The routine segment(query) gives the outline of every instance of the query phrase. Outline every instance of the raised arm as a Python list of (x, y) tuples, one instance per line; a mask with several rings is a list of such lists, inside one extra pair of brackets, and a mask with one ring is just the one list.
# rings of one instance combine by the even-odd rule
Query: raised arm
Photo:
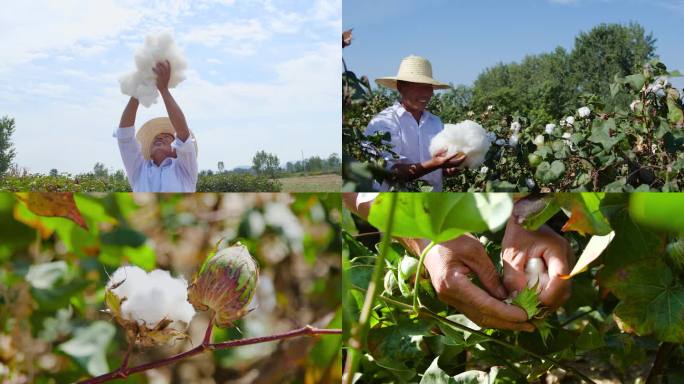
[(131, 97), (122, 114), (119, 127), (122, 128), (126, 128), (134, 126), (136, 117), (137, 110), (139, 105), (138, 99)]
[(189, 138), (190, 132), (186, 122), (186, 120), (182, 111), (169, 91), (168, 86), (171, 72), (170, 63), (167, 60), (163, 63), (157, 63), (156, 67), (152, 70), (157, 74), (157, 86), (161, 94), (170, 120), (176, 133), (177, 138), (184, 142)]

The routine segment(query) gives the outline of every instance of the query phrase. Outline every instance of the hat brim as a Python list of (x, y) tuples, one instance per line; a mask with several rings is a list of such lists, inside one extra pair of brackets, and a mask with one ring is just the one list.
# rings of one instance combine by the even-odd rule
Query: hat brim
[[(175, 131), (169, 119), (161, 117), (152, 119), (144, 124), (138, 131), (136, 134), (136, 138), (140, 144), (143, 157), (147, 160), (151, 160), (151, 146), (156, 136), (162, 133), (167, 133), (173, 135), (175, 138)], [(195, 152), (197, 157), (198, 148), (197, 141), (193, 132), (190, 130), (190, 138), (194, 139)]]
[(452, 88), (450, 85), (437, 81), (429, 77), (424, 76), (402, 77), (393, 76), (391, 77), (385, 77), (376, 79), (375, 82), (379, 85), (388, 88), (392, 89), (397, 90), (397, 82), (400, 81), (423, 84), (432, 85), (433, 89), (447, 89)]

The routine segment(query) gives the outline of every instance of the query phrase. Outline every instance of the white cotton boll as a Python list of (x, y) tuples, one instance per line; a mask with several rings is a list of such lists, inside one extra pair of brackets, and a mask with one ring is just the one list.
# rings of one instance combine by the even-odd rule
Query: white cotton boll
[(550, 124), (546, 124), (545, 129), (546, 134), (547, 134), (551, 135), (556, 127), (556, 125), (552, 123), (548, 123)]
[(528, 188), (533, 189), (536, 185), (533, 179), (527, 177), (525, 181)]
[(591, 113), (591, 109), (585, 106), (580, 108), (577, 110), (578, 114), (581, 118), (585, 118), (589, 116)]
[(510, 127), (512, 131), (517, 132), (521, 129), (521, 125), (518, 121), (511, 123), (511, 127)]
[(505, 144), (505, 140), (503, 139), (497, 139), (495, 142), (495, 144), (499, 146), (503, 146)]
[(486, 174), (488, 172), (489, 168), (486, 166), (482, 166), (480, 169), (480, 173), (482, 174)]
[(187, 67), (186, 61), (174, 42), (170, 33), (162, 33), (158, 35), (150, 35), (146, 37), (144, 45), (136, 52), (134, 60), (135, 60), (136, 70), (120, 78), (121, 93), (137, 98), (143, 106), (148, 107), (157, 102), (158, 94), (156, 82), (156, 75), (153, 70), (157, 63), (168, 60), (171, 68), (171, 73), (169, 83), (169, 88), (174, 88), (185, 79), (184, 71)]
[(533, 143), (538, 147), (543, 145), (544, 143), (544, 136), (542, 135), (538, 135), (534, 138)]
[(492, 111), (494, 108), (494, 106), (492, 105), (488, 105), (487, 107), (487, 111)]
[(460, 153), (467, 155), (463, 166), (474, 169), (481, 165), (491, 144), (487, 131), (482, 126), (475, 122), (470, 120), (466, 120), (457, 124), (445, 124), (444, 129), (435, 136), (431, 141), (429, 148), (431, 155), (434, 156), (445, 149), (447, 150), (446, 155), (451, 156)]
[[(126, 319), (135, 321), (140, 325), (145, 325), (152, 330), (161, 320), (166, 319), (173, 321), (169, 326), (180, 331), (185, 330), (195, 313), (194, 309), (187, 299), (187, 282), (183, 277), (175, 278), (167, 271), (157, 269), (148, 273), (137, 267), (126, 266), (118, 268), (111, 277), (107, 287), (120, 299), (126, 298), (121, 304), (121, 316)], [(112, 289), (117, 283), (118, 287)]]
[(509, 145), (513, 147), (517, 145), (519, 141), (519, 138), (517, 134), (513, 134), (509, 139)]
[(487, 135), (488, 140), (491, 142), (493, 142), (497, 140), (497, 137), (495, 133), (493, 132), (488, 132)]
[(562, 134), (562, 138), (566, 139), (570, 139), (571, 137), (571, 133), (569, 132), (565, 132)]
[[(107, 287), (120, 298), (130, 297), (135, 290), (135, 287), (139, 286), (146, 278), (147, 274), (144, 270), (136, 266), (124, 266), (117, 269), (110, 277)], [(117, 288), (112, 289), (115, 285)]]
[(575, 121), (575, 118), (572, 116), (568, 116), (565, 120), (566, 124), (570, 125), (574, 125)]
[(634, 100), (630, 105), (630, 110), (635, 111), (637, 107), (641, 102), (640, 100)]

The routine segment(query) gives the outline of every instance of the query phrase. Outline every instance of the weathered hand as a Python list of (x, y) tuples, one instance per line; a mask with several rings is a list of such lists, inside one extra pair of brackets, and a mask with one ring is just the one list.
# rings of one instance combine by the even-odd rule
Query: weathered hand
[(171, 69), (170, 64), (168, 60), (157, 63), (153, 71), (157, 76), (157, 87), (159, 91), (168, 90), (168, 86), (170, 79)]
[[(458, 153), (450, 155), (447, 155), (447, 150), (445, 149), (436, 154), (428, 161), (430, 167), (435, 168), (440, 168), (444, 166), (450, 164), (448, 163), (460, 155)], [(463, 157), (462, 161), (466, 158), (461, 154)]]
[[(491, 327), (527, 331), (534, 331), (534, 326), (527, 322), (527, 314), (520, 308), (503, 302), (508, 293), (502, 284), (491, 260), (478, 240), (468, 235), (464, 235), (456, 239), (434, 246), (427, 254), (425, 260), (425, 266), (430, 275), (431, 280), (440, 300), (458, 309), (471, 320), (482, 327)], [(485, 289), (484, 290), (472, 283), (468, 275), (475, 272)]]
[(457, 153), (456, 155), (444, 163), (443, 166), (445, 169), (450, 168), (455, 168), (460, 166), (466, 159), (466, 155), (462, 153)]
[(504, 284), (509, 292), (519, 292), (528, 284), (525, 272), (526, 263), (529, 258), (539, 258), (543, 259), (549, 278), (547, 284), (541, 288), (539, 299), (541, 303), (553, 309), (558, 307), (569, 298), (571, 285), (569, 280), (560, 279), (559, 275), (569, 273), (571, 264), (575, 258), (567, 241), (547, 226), (543, 226), (536, 231), (529, 231), (516, 223), (513, 217), (508, 222), (502, 244), (502, 254), (504, 270)]

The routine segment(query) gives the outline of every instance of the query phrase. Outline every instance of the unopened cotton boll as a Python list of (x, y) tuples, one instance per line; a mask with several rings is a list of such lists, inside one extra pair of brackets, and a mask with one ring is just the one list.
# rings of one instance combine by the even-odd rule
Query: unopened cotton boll
[(591, 113), (591, 109), (585, 106), (580, 108), (577, 110), (578, 114), (581, 118), (585, 118), (589, 116)]
[(120, 87), (123, 94), (134, 97), (144, 106), (148, 107), (157, 102), (158, 94), (156, 82), (156, 74), (152, 71), (158, 62), (168, 61), (170, 65), (171, 71), (169, 83), (169, 88), (174, 88), (185, 79), (184, 71), (187, 67), (187, 63), (180, 51), (176, 46), (172, 37), (169, 33), (164, 33), (157, 35), (150, 35), (146, 37), (144, 45), (138, 49), (134, 57), (136, 69), (128, 74), (120, 78)]
[(473, 170), (483, 163), (486, 154), (489, 149), (491, 142), (487, 132), (482, 126), (475, 122), (470, 120), (466, 120), (457, 124), (445, 124), (444, 129), (435, 136), (430, 143), (429, 150), (432, 156), (446, 149), (446, 155), (450, 156), (461, 153), (467, 156), (462, 165)]
[(556, 127), (556, 125), (552, 123), (548, 123), (550, 124), (546, 124), (545, 129), (546, 134), (547, 134), (551, 135)]

